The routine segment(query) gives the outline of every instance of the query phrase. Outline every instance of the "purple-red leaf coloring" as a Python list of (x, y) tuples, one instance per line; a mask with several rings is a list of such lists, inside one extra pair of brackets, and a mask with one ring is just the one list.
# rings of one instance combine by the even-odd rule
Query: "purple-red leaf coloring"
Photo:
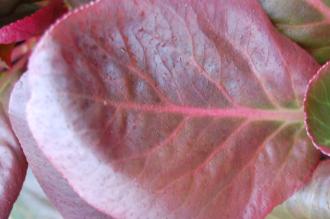
[(264, 218), (273, 207), (285, 200), (306, 183), (319, 160), (319, 154), (312, 145), (306, 134), (303, 123), (303, 97), (308, 81), (318, 68), (318, 64), (304, 51), (277, 32), (262, 10), (257, 0), (238, 1), (211, 0), (207, 3), (197, 0), (156, 0), (152, 1), (110, 0), (100, 0), (68, 15), (49, 30), (40, 41), (30, 60), (28, 72), (17, 85), (12, 96), (10, 107), (11, 120), (31, 166), (44, 189), (55, 205), (66, 218), (234, 218)]

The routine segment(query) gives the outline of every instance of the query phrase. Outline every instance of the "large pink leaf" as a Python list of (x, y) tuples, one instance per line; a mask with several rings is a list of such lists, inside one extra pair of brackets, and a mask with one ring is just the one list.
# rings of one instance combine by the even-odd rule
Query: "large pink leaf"
[(57, 18), (63, 14), (66, 10), (64, 4), (62, 0), (52, 0), (49, 5), (39, 10), (30, 16), (24, 18), (13, 23), (7, 25), (0, 28), (0, 44), (8, 44), (25, 40), (31, 37), (39, 35), (43, 33), (51, 24), (55, 22)]
[(211, 0), (207, 3), (197, 0), (157, 0), (153, 1), (103, 0), (77, 11), (63, 19), (43, 37), (33, 54), (29, 64), (29, 71), (16, 87), (11, 103), (11, 117), (14, 128), (23, 145), (27, 157), (35, 173), (48, 195), (66, 218), (82, 218), (87, 210), (92, 218), (263, 218), (272, 208), (286, 199), (305, 184), (319, 159), (319, 154), (312, 146), (306, 135), (303, 123), (302, 99), (308, 81), (319, 66), (304, 51), (276, 32), (264, 14), (256, 0), (241, 1)]

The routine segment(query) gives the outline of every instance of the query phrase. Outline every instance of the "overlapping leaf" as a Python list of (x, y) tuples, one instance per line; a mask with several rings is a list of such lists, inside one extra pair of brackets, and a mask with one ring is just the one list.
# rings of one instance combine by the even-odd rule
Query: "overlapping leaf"
[(11, 74), (7, 74), (4, 76), (1, 75), (0, 82), (0, 218), (8, 218), (11, 209), (19, 193), (23, 183), (27, 166), (26, 160), (20, 147), (17, 139), (12, 130), (7, 113), (6, 112), (7, 109), (9, 90), (10, 92), (12, 83), (14, 81), (15, 74), (13, 73)]
[(330, 63), (327, 63), (321, 68), (311, 81), (308, 88), (306, 95), (305, 104), (306, 120), (306, 124), (309, 134), (313, 141), (316, 147), (320, 148), (323, 153), (330, 155), (330, 119), (329, 115), (330, 111)]
[(18, 195), (24, 180), (26, 168), (27, 165), (24, 157), (17, 140), (10, 127), (8, 120), (8, 118), (1, 105), (0, 106), (0, 218), (8, 218), (12, 206), (16, 199)]
[(43, 37), (30, 60), (29, 71), (15, 88), (10, 109), (13, 126), (22, 143), (31, 166), (48, 195), (66, 218), (80, 218), (87, 215), (96, 218), (262, 218), (272, 209), (304, 185), (319, 159), (319, 154), (312, 146), (304, 130), (302, 103), (304, 92), (308, 81), (318, 66), (307, 53), (275, 31), (256, 0), (241, 1), (212, 0), (207, 3), (197, 0), (136, 1), (124, 0), (102, 0), (68, 16)]
[(322, 161), (314, 173), (311, 181), (305, 188), (294, 195), (288, 200), (280, 206), (276, 208), (273, 212), (267, 219), (322, 219), (330, 218), (330, 209), (329, 202), (330, 196), (329, 192), (330, 180), (330, 161)]
[(321, 63), (324, 63), (330, 59), (330, 4), (328, 0), (259, 0), (264, 8), (272, 19), (274, 23), (280, 31), (305, 48)]
[(34, 36), (40, 35), (60, 16), (66, 11), (64, 4), (62, 0), (52, 0), (49, 5), (39, 10), (35, 13), (30, 16), (21, 19), (13, 23), (4, 26), (0, 28), (0, 44), (8, 44), (25, 40)]

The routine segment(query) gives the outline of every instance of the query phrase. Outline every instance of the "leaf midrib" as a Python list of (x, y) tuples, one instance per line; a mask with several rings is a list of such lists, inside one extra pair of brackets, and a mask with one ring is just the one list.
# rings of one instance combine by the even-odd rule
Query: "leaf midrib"
[(101, 103), (102, 105), (112, 107), (123, 110), (128, 110), (145, 112), (154, 113), (168, 113), (181, 115), (193, 117), (215, 117), (219, 118), (223, 117), (244, 118), (251, 120), (258, 121), (266, 120), (269, 121), (304, 122), (304, 112), (302, 108), (294, 109), (281, 110), (253, 108), (240, 106), (236, 107), (221, 108), (207, 107), (203, 108), (199, 107), (187, 106), (181, 106), (170, 104), (165, 105), (161, 103), (157, 105), (153, 104), (146, 104), (130, 102), (118, 102), (106, 99), (89, 96), (78, 94), (74, 94), (70, 93), (69, 96), (73, 98), (85, 99), (93, 101), (97, 103)]
[(146, 112), (163, 113), (167, 113), (180, 114), (189, 116), (194, 117), (229, 117), (248, 118), (252, 120), (269, 120), (292, 121), (303, 121), (304, 115), (302, 110), (269, 110), (248, 108), (244, 107), (228, 108), (205, 108), (184, 106), (168, 105), (137, 104), (135, 103), (119, 102), (115, 102), (103, 101), (103, 105), (110, 105), (119, 109), (124, 109), (140, 111)]

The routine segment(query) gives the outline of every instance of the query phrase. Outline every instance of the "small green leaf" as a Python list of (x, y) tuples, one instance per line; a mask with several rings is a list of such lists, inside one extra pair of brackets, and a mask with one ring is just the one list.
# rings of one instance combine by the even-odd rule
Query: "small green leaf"
[(330, 154), (330, 91), (330, 62), (327, 62), (318, 72), (310, 82), (306, 95), (305, 102), (306, 121), (308, 132), (314, 143), (321, 151), (328, 155)]

